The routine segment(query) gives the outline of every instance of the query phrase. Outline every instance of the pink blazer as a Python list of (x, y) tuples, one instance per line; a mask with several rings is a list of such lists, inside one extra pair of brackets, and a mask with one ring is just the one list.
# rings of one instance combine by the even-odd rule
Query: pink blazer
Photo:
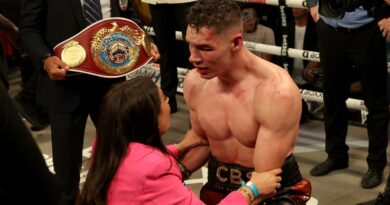
[[(121, 163), (110, 185), (107, 198), (108, 205), (142, 205), (146, 204), (167, 205), (171, 205), (176, 204), (180, 205), (201, 204), (205, 204), (190, 189), (183, 185), (181, 174), (173, 156), (168, 156), (149, 146), (138, 143), (130, 143), (128, 147), (128, 152)], [(227, 196), (220, 204), (247, 204), (245, 197), (235, 190)], [(175, 146), (171, 145), (167, 147), (176, 159), (179, 153)]]

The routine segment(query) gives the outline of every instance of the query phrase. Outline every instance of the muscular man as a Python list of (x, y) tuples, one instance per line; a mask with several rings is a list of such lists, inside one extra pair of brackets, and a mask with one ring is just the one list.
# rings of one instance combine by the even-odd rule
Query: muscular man
[[(241, 181), (247, 181), (252, 170), (263, 171), (283, 167), (281, 190), (285, 191), (302, 180), (297, 163), (292, 154), (298, 130), (301, 110), (301, 98), (298, 88), (287, 72), (278, 66), (260, 58), (245, 48), (243, 42), (242, 21), (243, 17), (238, 5), (233, 0), (216, 0), (212, 1), (200, 0), (191, 8), (187, 17), (188, 24), (186, 38), (189, 44), (191, 54), (190, 59), (196, 69), (189, 72), (184, 83), (184, 97), (190, 109), (192, 128), (198, 135), (208, 139), (210, 147), (193, 150), (182, 160), (189, 170), (197, 168), (207, 156), (208, 148), (212, 152), (209, 161), (208, 183), (201, 190), (201, 198), (207, 204), (218, 204), (218, 198), (225, 195), (239, 186)], [(294, 197), (298, 203), (302, 203), (310, 197), (310, 188), (304, 194)], [(301, 182), (305, 185), (311, 186), (306, 180)]]

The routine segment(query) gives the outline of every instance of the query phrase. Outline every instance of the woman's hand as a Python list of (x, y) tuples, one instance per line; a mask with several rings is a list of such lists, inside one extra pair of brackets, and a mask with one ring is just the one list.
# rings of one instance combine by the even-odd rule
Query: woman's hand
[(252, 172), (252, 174), (250, 180), (256, 187), (260, 193), (260, 197), (258, 197), (255, 201), (255, 202), (259, 202), (264, 199), (268, 197), (272, 196), (276, 193), (276, 189), (281, 187), (280, 183), (282, 179), (279, 175), (280, 175), (282, 171), (279, 167), (278, 169), (274, 169), (266, 172)]

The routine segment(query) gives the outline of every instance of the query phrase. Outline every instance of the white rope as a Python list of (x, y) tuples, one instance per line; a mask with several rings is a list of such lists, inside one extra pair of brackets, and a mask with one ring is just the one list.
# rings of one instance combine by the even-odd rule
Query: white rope
[[(249, 3), (262, 4), (278, 6), (279, 4), (279, 0), (234, 0), (238, 2)], [(296, 8), (306, 8), (307, 6), (307, 1), (305, 0), (286, 0), (286, 6)], [(182, 2), (177, 2), (179, 3), (183, 3), (195, 1), (197, 0), (189, 0)], [(173, 0), (172, 3), (174, 2)], [(152, 4), (154, 4), (153, 2)]]
[[(279, 6), (279, 0), (236, 0), (237, 2), (252, 3), (261, 4), (272, 5)], [(296, 8), (307, 8), (307, 4), (306, 0), (286, 0), (286, 6)]]
[[(160, 85), (161, 81), (161, 77), (159, 65), (154, 63), (149, 63), (151, 64), (146, 64), (145, 66), (126, 75), (126, 79), (128, 80), (137, 76), (147, 76), (151, 77), (153, 81), (159, 85)], [(178, 71), (178, 83), (177, 92), (182, 93), (183, 93), (183, 87), (184, 79), (189, 70), (187, 69), (178, 67), (177, 69)]]
[[(247, 41), (244, 41), (244, 45), (248, 48), (248, 50), (265, 53), (281, 56), (282, 47), (278, 46), (270, 45)], [(313, 61), (320, 62), (320, 52), (291, 48), (287, 48), (287, 56), (291, 58), (296, 58), (300, 59)], [(350, 98), (346, 100), (346, 104), (348, 108), (353, 109), (360, 110), (362, 114), (362, 125), (367, 117), (368, 112), (363, 100)], [(150, 76), (154, 79), (156, 83), (160, 83), (160, 75), (159, 70), (155, 65), (149, 64), (132, 75), (126, 76), (129, 78), (139, 74), (145, 74)], [(301, 94), (303, 99), (309, 101), (323, 102), (323, 93), (309, 90), (301, 90)], [(286, 6), (296, 8), (306, 8), (307, 3), (306, 0), (285, 0)], [(279, 0), (235, 0), (239, 2), (264, 4), (271, 5), (279, 6)], [(177, 91), (183, 93), (183, 84), (185, 75), (189, 70), (182, 68), (178, 68), (178, 75), (179, 83)], [(155, 35), (154, 31), (152, 27), (144, 27), (149, 35)], [(175, 35), (177, 40), (183, 40), (183, 36), (181, 32), (176, 31)], [(388, 71), (390, 73), (390, 62), (387, 63)]]
[[(135, 77), (135, 76), (144, 75), (150, 76), (154, 81), (155, 82), (159, 84), (161, 79), (160, 78), (160, 72), (159, 65), (154, 63), (150, 64), (148, 64), (143, 67), (135, 72), (130, 73), (127, 77), (129, 79)], [(319, 102), (323, 102), (323, 94), (324, 93), (315, 91), (303, 89), (301, 92), (302, 98), (305, 100)], [(352, 98), (350, 98), (346, 100), (347, 107), (352, 109), (359, 110), (363, 110), (367, 111), (367, 109), (365, 105), (363, 100), (356, 99)], [(179, 84), (177, 90), (180, 93), (184, 92), (183, 91), (183, 85), (184, 79), (186, 75), (189, 71), (188, 69), (178, 67), (177, 70), (178, 70), (178, 74)]]
[[(315, 91), (309, 90), (304, 90), (306, 89), (300, 91), (303, 99), (305, 100), (319, 102), (323, 102), (323, 93)], [(352, 98), (348, 98), (346, 101), (347, 107), (351, 109), (359, 110), (363, 110), (367, 111), (367, 109), (365, 105), (364, 106), (364, 101), (362, 100)]]
[[(248, 41), (244, 41), (245, 46), (250, 50), (259, 52), (271, 54), (280, 56), (281, 54), (281, 49), (283, 49), (279, 46), (270, 45), (257, 43)], [(320, 53), (315, 51), (311, 51), (298, 49), (292, 48), (288, 48), (287, 51), (287, 56), (293, 58), (297, 58), (307, 60), (320, 62)]]
[[(244, 41), (245, 46), (250, 50), (253, 51), (261, 52), (280, 56), (281, 54), (281, 47), (279, 46), (270, 45), (252, 42), (248, 41)], [(316, 61), (319, 62), (320, 60), (319, 56), (319, 52), (303, 50), (291, 48), (288, 48), (288, 57), (294, 58), (298, 58), (306, 60)], [(155, 33), (152, 27), (145, 27), (146, 30), (149, 35), (155, 35)], [(176, 31), (176, 39), (179, 40), (183, 40), (183, 36), (181, 31)]]
[[(161, 80), (161, 76), (160, 72), (159, 65), (154, 63), (150, 63), (139, 69), (134, 72), (129, 73), (126, 77), (129, 79), (142, 75), (151, 77), (155, 83), (160, 84)], [(360, 110), (362, 119), (360, 120), (363, 125), (367, 117), (368, 111), (363, 100), (356, 99), (352, 98), (347, 98), (346, 103), (347, 107), (351, 109)], [(323, 103), (323, 93), (315, 91), (303, 89), (301, 92), (302, 99), (306, 101), (310, 101), (319, 102)], [(177, 92), (183, 93), (183, 87), (184, 79), (189, 70), (185, 68), (178, 67), (178, 83)]]
[[(245, 46), (250, 50), (253, 51), (271, 54), (279, 56), (281, 56), (281, 47), (272, 45), (257, 43), (256, 42), (244, 41)], [(320, 53), (315, 51), (304, 50), (292, 48), (288, 48), (287, 51), (288, 57), (319, 62), (320, 62)], [(145, 27), (146, 30), (149, 35), (155, 35), (154, 31), (152, 27)], [(176, 31), (176, 39), (179, 40), (183, 40), (183, 37), (181, 32), (180, 31)], [(390, 72), (390, 62), (387, 63), (388, 72)]]

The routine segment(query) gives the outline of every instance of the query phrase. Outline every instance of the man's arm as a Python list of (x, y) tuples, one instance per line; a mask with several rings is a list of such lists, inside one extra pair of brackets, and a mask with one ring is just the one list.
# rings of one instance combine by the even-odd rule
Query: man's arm
[(260, 126), (258, 133), (253, 157), (255, 170), (260, 172), (282, 167), (283, 164), (286, 158), (293, 150), (299, 126), (299, 122), (301, 113), (301, 97), (298, 89), (291, 79), (284, 77), (283, 82), (279, 82), (279, 84), (271, 83), (267, 85), (262, 85), (262, 88), (257, 88), (254, 105), (261, 105), (259, 106), (255, 106), (255, 114)]
[(379, 26), (382, 33), (382, 36), (388, 39), (390, 39), (390, 35), (388, 33), (390, 30), (390, 18), (385, 18), (381, 20), (378, 23)]
[[(184, 82), (184, 88), (183, 90), (184, 98), (190, 111), (190, 116), (192, 129), (195, 133), (197, 135), (207, 140), (206, 134), (205, 134), (200, 126), (196, 112), (193, 108), (193, 103), (194, 105), (193, 99), (197, 96), (197, 92), (196, 88), (202, 81), (194, 69), (186, 75)], [(209, 146), (199, 146), (188, 151), (182, 158), (182, 162), (185, 167), (191, 172), (195, 171), (205, 164), (208, 158), (210, 151)]]
[[(209, 146), (207, 145), (201, 145), (203, 146), (198, 146), (190, 150), (182, 156), (181, 161), (188, 171), (192, 173), (202, 167), (207, 161), (209, 156), (210, 150)], [(199, 136), (203, 137), (206, 141), (208, 139), (206, 138), (200, 134), (199, 130), (199, 126), (197, 126), (197, 120), (193, 120), (191, 119), (195, 118), (196, 114), (190, 111), (192, 128), (195, 133)]]
[(309, 7), (310, 13), (314, 21), (315, 22), (319, 22), (317, 21), (321, 18), (320, 17), (318, 9), (318, 6), (316, 5), (314, 6)]
[(19, 32), (21, 43), (26, 50), (28, 54), (37, 66), (40, 67), (43, 65), (41, 61), (46, 55), (51, 53), (51, 49), (47, 45), (45, 42), (44, 37), (45, 28), (44, 27), (46, 24), (46, 2), (43, 0), (21, 0), (21, 16), (20, 21)]
[[(390, 33), (389, 35), (390, 29), (390, 17), (386, 18), (384, 18), (378, 22), (379, 27), (382, 32), (382, 36), (386, 38), (388, 40), (390, 40)], [(385, 4), (387, 4), (387, 6), (390, 6), (390, 0), (384, 0)]]
[(303, 78), (307, 81), (312, 84), (316, 81), (318, 80), (318, 76), (316, 76), (314, 75), (314, 71), (319, 69), (320, 67), (320, 62), (313, 61), (309, 61), (306, 67), (303, 72)]
[(48, 74), (51, 80), (64, 80), (69, 66), (64, 63), (61, 59), (55, 56), (48, 57), (52, 54), (52, 50), (48, 46), (44, 38), (47, 13), (48, 8), (45, 0), (22, 0), (21, 5), (22, 10), (21, 10), (20, 33), (20, 37), (22, 46), (24, 47), (36, 66), (39, 68), (43, 67)]
[(7, 18), (1, 14), (0, 15), (0, 30), (3, 30), (5, 33), (7, 37), (11, 43), (14, 47), (18, 48), (18, 30), (19, 30), (17, 26)]

